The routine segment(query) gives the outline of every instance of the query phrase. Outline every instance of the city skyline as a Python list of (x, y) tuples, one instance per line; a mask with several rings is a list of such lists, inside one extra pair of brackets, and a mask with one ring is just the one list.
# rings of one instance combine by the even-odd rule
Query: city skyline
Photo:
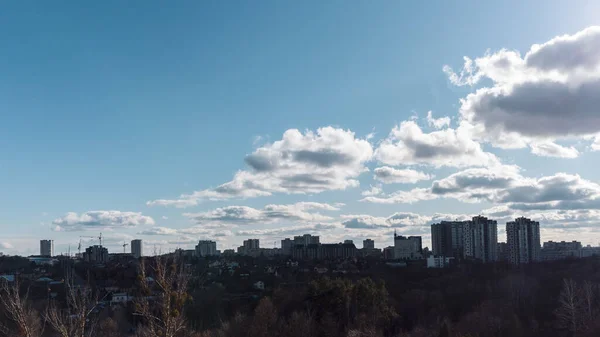
[[(0, 122), (0, 204), (0, 253), (35, 256), (40, 249), (40, 240), (52, 240), (54, 255), (97, 244), (102, 232), (102, 246), (115, 253), (136, 238), (143, 240), (142, 255), (151, 255), (154, 249), (192, 248), (202, 240), (215, 240), (219, 250), (236, 249), (247, 239), (260, 239), (261, 247), (280, 246), (283, 238), (316, 233), (326, 243), (373, 239), (378, 249), (394, 245), (394, 235), (422, 236), (422, 247), (432, 247), (430, 225), (444, 221), (463, 221), (479, 215), (498, 221), (498, 241), (507, 242), (505, 224), (523, 216), (538, 223), (541, 241), (579, 241), (596, 246), (600, 240), (600, 154), (600, 95), (600, 29), (594, 4), (576, 7), (561, 2), (523, 3), (511, 0), (511, 5), (490, 3), (429, 5), (384, 1), (380, 5), (331, 3), (279, 3), (268, 1), (257, 4), (147, 4), (143, 7), (99, 3), (93, 10), (82, 4), (9, 4), (0, 26), (7, 33), (5, 57), (0, 60), (2, 115)], [(519, 27), (506, 26), (506, 18), (523, 24)], [(474, 16), (457, 25), (452, 18)], [(557, 13), (570, 13), (569, 18), (556, 20)]]

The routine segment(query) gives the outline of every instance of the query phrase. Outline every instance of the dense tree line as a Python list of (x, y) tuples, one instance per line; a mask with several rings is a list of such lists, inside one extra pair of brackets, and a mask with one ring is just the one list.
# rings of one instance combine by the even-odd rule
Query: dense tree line
[[(185, 337), (339, 336), (400, 337), (453, 337), (502, 336), (586, 337), (600, 335), (600, 259), (591, 258), (534, 264), (516, 268), (503, 264), (468, 264), (447, 270), (434, 270), (422, 268), (392, 269), (381, 266), (360, 275), (316, 276), (308, 282), (278, 287), (257, 299), (250, 298), (235, 305), (225, 302), (228, 294), (221, 285), (206, 285), (184, 266), (173, 261), (151, 261), (149, 266), (143, 267), (136, 283), (138, 299), (128, 310), (126, 318), (137, 326), (136, 336)], [(36, 337), (45, 336), (125, 336), (119, 320), (113, 317), (90, 319), (86, 310), (94, 300), (91, 294), (75, 293), (63, 303), (37, 307), (28, 300), (26, 289), (19, 289), (4, 283), (0, 295), (0, 308), (3, 319), (0, 328), (0, 335)], [(147, 276), (151, 273), (156, 283), (149, 284)]]

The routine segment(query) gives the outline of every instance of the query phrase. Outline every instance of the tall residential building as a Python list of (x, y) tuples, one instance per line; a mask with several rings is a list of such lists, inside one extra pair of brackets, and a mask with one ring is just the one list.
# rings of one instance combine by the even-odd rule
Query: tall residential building
[(196, 256), (200, 257), (213, 256), (217, 256), (216, 243), (215, 241), (205, 240), (200, 240), (198, 244), (195, 248), (196, 254)]
[(92, 263), (104, 263), (108, 262), (108, 252), (107, 248), (98, 245), (94, 245), (87, 248), (85, 252), (83, 257), (84, 261)]
[(373, 249), (375, 248), (374, 243), (375, 242), (371, 239), (367, 239), (363, 240), (363, 249)]
[(509, 259), (509, 251), (507, 243), (503, 242), (499, 242), (497, 246), (497, 251), (498, 261), (508, 261)]
[(464, 257), (466, 258), (478, 260), (482, 262), (490, 262), (497, 261), (497, 221), (481, 216), (476, 216), (470, 221), (466, 222), (463, 233), (464, 241)]
[(258, 249), (260, 248), (259, 239), (247, 239), (249, 240), (244, 240), (243, 243), (244, 248), (249, 251), (249, 250)]
[(293, 246), (294, 246), (294, 241), (288, 238), (283, 239), (285, 240), (281, 240), (281, 244), (282, 254), (285, 255), (291, 255)]
[(40, 255), (43, 256), (50, 256), (48, 257), (54, 256), (54, 244), (53, 240), (40, 240)]
[(319, 236), (314, 236), (309, 234), (305, 234), (301, 236), (295, 236), (294, 239), (294, 245), (297, 246), (305, 246), (313, 244), (319, 244), (320, 240)]
[(143, 247), (142, 240), (140, 239), (133, 239), (130, 244), (131, 252), (132, 256), (136, 258), (139, 258), (143, 256)]
[(423, 257), (419, 251), (419, 245), (421, 241), (421, 237), (415, 237), (417, 236), (409, 237), (399, 236), (394, 233), (394, 259), (418, 259)]
[(507, 222), (506, 227), (508, 250), (509, 248), (509, 261), (513, 264), (519, 264), (528, 263), (540, 260), (541, 256), (539, 222), (533, 221), (527, 218), (521, 217), (511, 222)]
[(443, 221), (440, 223), (431, 225), (432, 245), (433, 256), (439, 256), (454, 257), (459, 259), (463, 257), (464, 241), (464, 227), (467, 221)]
[(422, 237), (420, 236), (409, 236), (408, 239), (413, 241), (415, 244), (419, 253), (422, 253)]

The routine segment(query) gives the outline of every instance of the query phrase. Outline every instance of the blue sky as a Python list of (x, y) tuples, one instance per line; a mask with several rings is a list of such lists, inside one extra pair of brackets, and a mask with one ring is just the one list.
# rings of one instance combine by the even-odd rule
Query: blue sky
[[(0, 65), (0, 251), (12, 254), (37, 254), (39, 238), (55, 239), (57, 253), (77, 245), (80, 235), (95, 235), (102, 231), (111, 250), (121, 249), (118, 243), (138, 237), (165, 250), (207, 238), (218, 239), (219, 250), (229, 248), (252, 236), (271, 243), (301, 232), (318, 232), (325, 241), (374, 237), (379, 248), (389, 245), (392, 230), (428, 236), (431, 221), (483, 212), (499, 220), (501, 232), (509, 216), (526, 215), (547, 223), (544, 240), (563, 237), (596, 244), (596, 199), (599, 157), (595, 149), (595, 111), (571, 109), (566, 98), (557, 118), (548, 106), (510, 101), (512, 88), (547, 81), (595, 91), (598, 65), (590, 52), (599, 51), (596, 29), (573, 35), (597, 24), (597, 4), (581, 2), (576, 6), (563, 1), (457, 2), (408, 3), (395, 1), (368, 2), (211, 2), (105, 1), (97, 3), (10, 3), (0, 13), (0, 35), (4, 44)], [(519, 51), (522, 58), (531, 48), (567, 33), (574, 37), (523, 66), (508, 51)], [(214, 188), (231, 181), (240, 169), (253, 175), (242, 181), (265, 185), (216, 195)], [(494, 186), (453, 186), (453, 194), (435, 192), (440, 184), (447, 187), (452, 174), (481, 178)], [(475, 96), (470, 110), (459, 101), (480, 88), (507, 91), (499, 104)], [(484, 63), (459, 79), (465, 56)], [(277, 146), (286, 131), (298, 129), (298, 143)], [(509, 75), (490, 61), (501, 58), (513, 65)], [(252, 159), (273, 164), (267, 171), (247, 164)], [(321, 180), (317, 188), (290, 184), (308, 180)], [(427, 121), (428, 110), (433, 118), (450, 117), (451, 123)], [(396, 180), (373, 176), (392, 171)], [(518, 193), (541, 197), (523, 202)], [(383, 193), (363, 195), (372, 185)], [(544, 123), (566, 124), (563, 132)], [(317, 130), (331, 126), (330, 139)], [(504, 115), (521, 123), (500, 122)], [(540, 131), (518, 125), (543, 125)], [(534, 97), (559, 97), (553, 92)], [(418, 128), (425, 136), (413, 136)]]

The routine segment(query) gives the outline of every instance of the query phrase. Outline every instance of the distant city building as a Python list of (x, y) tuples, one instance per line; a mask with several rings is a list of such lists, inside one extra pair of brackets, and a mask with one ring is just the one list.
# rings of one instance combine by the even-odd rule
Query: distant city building
[(509, 250), (507, 243), (503, 242), (499, 242), (497, 248), (498, 261), (508, 261), (510, 253)]
[(198, 244), (195, 248), (197, 257), (216, 256), (217, 254), (216, 243), (215, 241), (205, 240), (200, 240)]
[(222, 254), (224, 256), (234, 256), (235, 254), (235, 250), (233, 249), (225, 249)]
[(354, 244), (353, 241), (354, 240), (344, 240), (344, 244)]
[(388, 246), (383, 249), (383, 258), (387, 260), (395, 259), (394, 258), (394, 247), (392, 246)]
[(373, 240), (371, 239), (367, 239), (363, 240), (363, 249), (373, 249), (375, 248), (375, 244)]
[(329, 244), (322, 244), (295, 245), (292, 249), (292, 258), (300, 260), (327, 259), (343, 259), (355, 257), (357, 254), (357, 250), (354, 244), (345, 243)]
[(472, 217), (472, 220), (465, 223), (464, 232), (464, 256), (465, 258), (477, 260), (485, 263), (497, 261), (497, 221), (481, 216)]
[(533, 221), (524, 217), (520, 217), (511, 222), (507, 222), (506, 226), (507, 242), (509, 253), (509, 261), (515, 265), (539, 261), (541, 257), (539, 222)]
[(40, 240), (40, 256), (50, 257), (54, 256), (54, 241), (52, 240)]
[(432, 247), (433, 256), (442, 256), (459, 258), (459, 259), (463, 258), (464, 252), (464, 227), (467, 221), (443, 221), (440, 223), (431, 225)]
[(285, 255), (291, 255), (292, 249), (294, 245), (294, 241), (288, 238), (283, 239), (285, 240), (281, 240), (281, 244), (282, 254)]
[(427, 258), (427, 267), (430, 268), (445, 268), (449, 266), (454, 259), (453, 257), (449, 257), (439, 256), (437, 257), (431, 256)]
[(248, 250), (257, 249), (261, 248), (260, 247), (259, 239), (249, 239), (243, 241), (243, 246)]
[(408, 239), (413, 241), (415, 243), (417, 250), (417, 252), (422, 253), (423, 248), (422, 247), (422, 237), (420, 236), (409, 236)]
[(394, 259), (421, 259), (422, 257), (420, 250), (421, 237), (414, 236), (410, 237), (399, 236), (394, 233)]
[(131, 253), (135, 258), (139, 258), (143, 256), (143, 244), (141, 239), (135, 239), (130, 242)]
[(305, 234), (301, 236), (295, 236), (294, 239), (294, 245), (297, 246), (307, 246), (313, 244), (319, 244), (320, 240), (319, 236), (314, 236), (309, 234)]
[(541, 250), (541, 260), (548, 261), (555, 260), (559, 260), (569, 258), (577, 258), (581, 257), (582, 253), (582, 246), (581, 242), (576, 241), (568, 242), (563, 241), (559, 242), (547, 241), (549, 242), (544, 242), (543, 246)]
[(91, 263), (104, 263), (108, 262), (108, 252), (107, 248), (98, 245), (94, 245), (87, 248), (85, 252), (83, 257), (84, 261)]
[(600, 247), (595, 247), (588, 245), (587, 246), (582, 248), (581, 250), (580, 257), (587, 257), (596, 256), (600, 256)]

